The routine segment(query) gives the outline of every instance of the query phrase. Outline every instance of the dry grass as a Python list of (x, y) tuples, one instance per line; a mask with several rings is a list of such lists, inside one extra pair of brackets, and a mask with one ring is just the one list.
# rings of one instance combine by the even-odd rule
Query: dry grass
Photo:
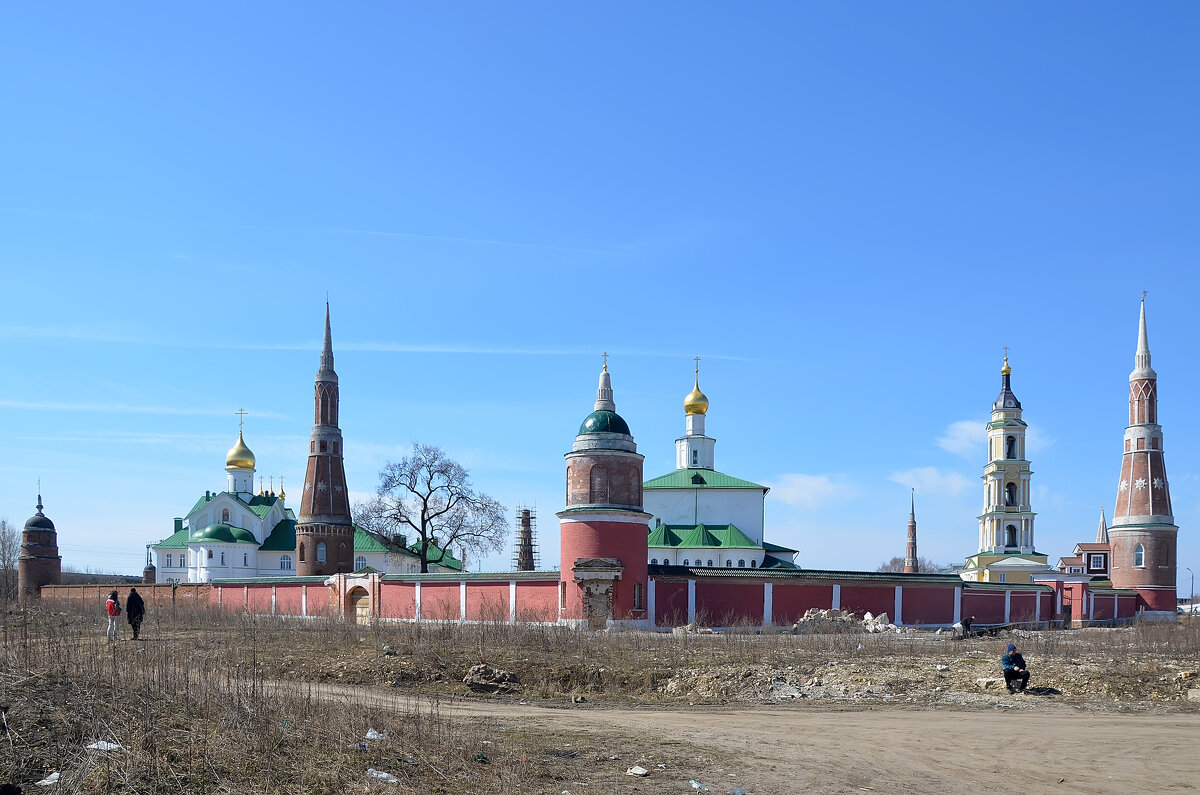
[[(553, 626), (449, 623), (350, 625), (333, 621), (218, 615), (203, 611), (149, 614), (141, 642), (105, 643), (103, 617), (34, 610), (4, 615), (0, 695), (4, 734), (0, 741), (0, 780), (27, 785), (55, 770), (62, 774), (59, 792), (188, 792), (339, 793), (347, 791), (490, 793), (560, 791), (563, 777), (583, 778), (600, 758), (555, 756), (553, 740), (478, 719), (458, 719), (443, 699), (468, 694), (461, 677), (471, 665), (484, 661), (520, 675), (525, 699), (565, 699), (573, 694), (608, 700), (675, 703), (727, 699), (664, 687), (666, 682), (709, 671), (791, 671), (796, 679), (851, 667), (867, 681), (888, 681), (882, 672), (950, 664), (963, 689), (991, 671), (1008, 638), (953, 641), (929, 633), (800, 635), (735, 632), (716, 634), (587, 633)], [(1200, 620), (1117, 629), (1034, 633), (1019, 642), (1041, 677), (1062, 683), (1096, 672), (1110, 698), (1151, 698), (1154, 691), (1176, 700), (1191, 681), (1169, 687), (1148, 672), (1200, 667)], [(892, 692), (924, 693), (934, 680), (892, 678)], [(373, 783), (364, 776), (368, 767), (399, 777), (398, 786)], [(98, 739), (121, 744), (125, 751), (105, 753), (84, 748)], [(357, 746), (369, 728), (388, 731), (389, 739)], [(332, 684), (369, 685), (331, 699)]]

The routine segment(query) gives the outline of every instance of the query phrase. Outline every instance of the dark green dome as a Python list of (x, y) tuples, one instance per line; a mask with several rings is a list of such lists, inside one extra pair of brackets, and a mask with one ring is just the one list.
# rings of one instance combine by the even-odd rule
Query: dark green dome
[(606, 433), (617, 433), (627, 435), (632, 435), (628, 425), (625, 420), (613, 411), (597, 410), (586, 417), (580, 427), (579, 434)]
[(208, 526), (192, 535), (193, 540), (211, 540), (231, 543), (235, 542), (233, 530), (229, 525), (219, 523)]

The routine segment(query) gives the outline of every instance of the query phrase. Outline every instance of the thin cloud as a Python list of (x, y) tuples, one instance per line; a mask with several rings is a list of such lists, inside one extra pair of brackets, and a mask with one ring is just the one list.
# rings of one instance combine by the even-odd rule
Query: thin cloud
[(921, 467), (894, 473), (888, 477), (893, 482), (915, 489), (920, 493), (925, 494), (956, 496), (964, 493), (973, 486), (973, 480), (957, 472), (944, 472), (934, 467)]
[[(0, 407), (29, 410), (73, 412), (145, 414), (177, 416), (225, 416), (231, 413), (226, 409), (218, 409), (191, 407), (140, 405), (117, 403), (87, 403), (43, 402), (0, 400)], [(263, 411), (254, 411), (252, 415), (262, 418), (282, 420), (289, 419), (284, 415)]]
[(767, 483), (771, 490), (771, 497), (785, 504), (807, 509), (813, 509), (845, 501), (857, 495), (859, 490), (852, 485), (843, 481), (842, 476), (814, 475), (799, 473), (786, 473)]
[(964, 458), (979, 459), (986, 454), (986, 432), (985, 423), (975, 420), (961, 420), (952, 423), (947, 427), (943, 435), (936, 440), (937, 445), (947, 451)]

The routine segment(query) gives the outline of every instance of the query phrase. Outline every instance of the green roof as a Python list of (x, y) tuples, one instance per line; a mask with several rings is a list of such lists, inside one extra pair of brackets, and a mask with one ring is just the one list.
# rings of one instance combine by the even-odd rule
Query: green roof
[(646, 481), (643, 485), (643, 489), (694, 488), (746, 489), (757, 489), (766, 492), (768, 488), (759, 484), (733, 477), (713, 470), (701, 469), (680, 469), (671, 473)]
[(800, 567), (791, 561), (775, 557), (771, 555), (766, 555), (761, 566), (758, 568), (761, 570), (765, 569), (772, 570), (800, 570)]
[(259, 518), (265, 518), (271, 509), (278, 500), (278, 496), (270, 496), (256, 495), (248, 501), (242, 500)]
[(762, 548), (769, 553), (779, 552), (798, 553), (798, 549), (791, 548), (776, 544), (764, 541), (762, 545)]
[(185, 528), (175, 532), (157, 544), (154, 548), (159, 549), (163, 549), (186, 548), (190, 535), (189, 529)]
[(199, 498), (192, 508), (184, 515), (189, 516), (198, 509), (216, 497), (218, 493), (212, 493), (206, 492), (206, 494)]
[(693, 526), (662, 524), (651, 531), (648, 540), (648, 547), (665, 548), (715, 548), (738, 549), (758, 549), (762, 548), (734, 525), (709, 525), (701, 524)]
[(629, 427), (625, 420), (615, 412), (603, 410), (597, 410), (588, 415), (583, 421), (579, 430), (579, 434), (604, 433), (617, 433), (627, 435), (632, 435)]
[(252, 533), (246, 529), (217, 522), (193, 533), (190, 540), (195, 541), (214, 541), (226, 543), (247, 543), (257, 545), (257, 541)]
[(296, 550), (296, 536), (295, 531), (296, 521), (292, 519), (283, 519), (275, 525), (270, 534), (260, 547), (260, 551), (276, 551), (289, 552)]
[(355, 527), (353, 547), (355, 552), (392, 552), (396, 551), (382, 542), (371, 533), (356, 525)]

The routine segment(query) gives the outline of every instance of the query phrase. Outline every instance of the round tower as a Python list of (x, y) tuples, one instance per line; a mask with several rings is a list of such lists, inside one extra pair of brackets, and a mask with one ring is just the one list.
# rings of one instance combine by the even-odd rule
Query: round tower
[(1157, 417), (1157, 376), (1151, 365), (1143, 294), (1140, 312), (1138, 345), (1133, 369), (1129, 381), (1129, 422), (1124, 435), (1124, 450), (1112, 525), (1108, 531), (1112, 557), (1111, 580), (1114, 587), (1136, 589), (1139, 594), (1139, 604), (1145, 611), (1163, 618), (1174, 618), (1176, 609), (1176, 549), (1178, 528), (1174, 522), (1164, 458), (1162, 429)]
[(338, 425), (339, 402), (340, 398), (338, 377), (334, 369), (328, 302), (326, 306), (324, 337), (319, 370), (315, 378), (315, 403), (314, 424), (310, 436), (310, 449), (296, 530), (297, 574), (301, 576), (320, 575), (324, 576), (352, 571), (354, 530), (351, 517), (344, 467), (342, 434)]
[(52, 521), (43, 514), (42, 495), (38, 494), (37, 513), (24, 524), (20, 554), (18, 560), (18, 597), (20, 601), (29, 601), (39, 598), (42, 586), (61, 583), (61, 557), (58, 550), (56, 529)]
[(566, 454), (566, 508), (559, 513), (561, 541), (560, 618), (567, 622), (601, 629), (611, 622), (643, 622), (646, 617), (648, 514), (642, 509), (643, 461), (625, 420), (616, 412), (610, 376), (604, 363), (593, 412), (583, 419), (571, 451)]

